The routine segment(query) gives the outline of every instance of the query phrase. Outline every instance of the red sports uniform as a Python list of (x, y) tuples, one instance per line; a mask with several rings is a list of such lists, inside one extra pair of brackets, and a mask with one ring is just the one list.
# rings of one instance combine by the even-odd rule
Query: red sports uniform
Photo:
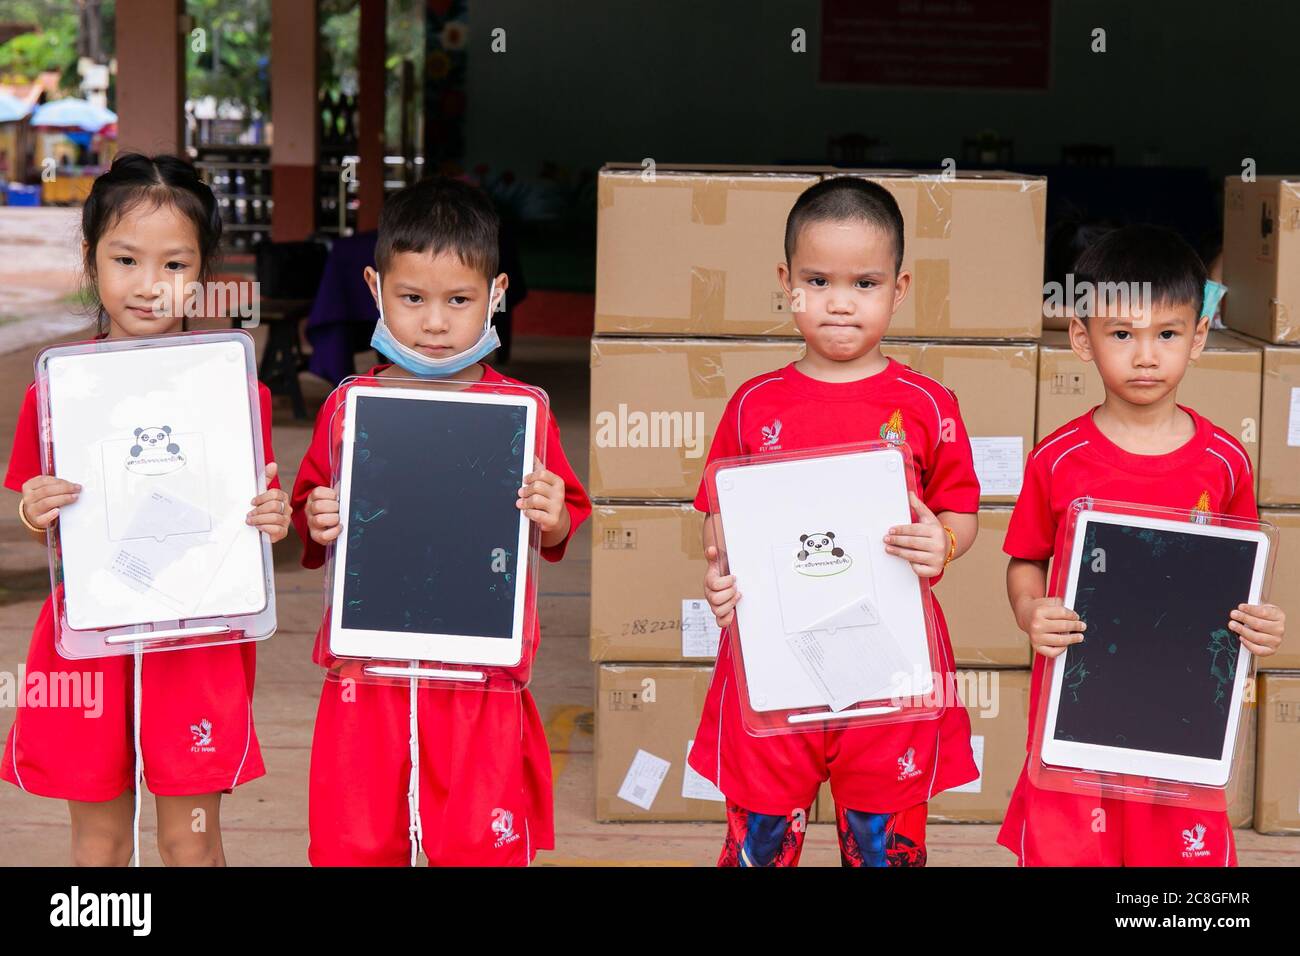
[[(550, 754), (540, 716), (530, 692), (461, 690), (421, 686), (417, 701), (421, 843), (431, 865), (527, 865), (538, 850), (554, 848)], [(324, 681), (314, 732), (310, 772), (309, 859), (313, 865), (406, 865), (409, 861), (410, 690), (406, 686)], [(343, 416), (334, 414), (346, 395), (346, 386), (333, 391), (318, 414), (312, 441), (300, 468), (293, 494), (293, 521), (304, 543), (303, 566), (314, 569), (325, 564), (326, 548), (310, 540), (305, 505), (312, 487), (332, 485), (331, 446), (337, 444)], [(591, 512), (591, 503), (566, 458), (554, 418), (547, 416), (544, 466), (563, 479), (571, 529), (564, 542), (540, 550), (543, 559), (559, 562), (572, 535)], [(530, 601), (524, 614), (525, 646), (534, 652), (541, 638), (535, 605)], [(327, 615), (317, 635), (313, 659), (324, 667), (330, 667)], [(520, 384), (485, 365), (482, 382)], [(391, 366), (382, 363), (366, 373), (372, 376)]]
[[(34, 674), (53, 688), (60, 675), (72, 686), (94, 689), (102, 684), (102, 700), (89, 712), (85, 700), (69, 701), (53, 693), (41, 701), (29, 690), (9, 733), (0, 770), (1, 777), (36, 795), (94, 803), (116, 798), (134, 783), (133, 709), (133, 654), (71, 661), (56, 651), (52, 598), (46, 598), (38, 617), (27, 656), (26, 683), (32, 685)], [(252, 704), (256, 665), (256, 643), (149, 653), (142, 655), (141, 741), (144, 778), (151, 793), (167, 796), (192, 795), (226, 791), (266, 773), (253, 721)], [(20, 413), (4, 486), (20, 493), (23, 483), (41, 472), (36, 384), (29, 386)], [(268, 389), (259, 384), (264, 461), (274, 461), (271, 438), (271, 398)]]
[[(1095, 426), (1092, 410), (1056, 430), (1037, 446), (1028, 460), (1024, 483), (1008, 528), (1003, 550), (1013, 558), (1037, 561), (1050, 560), (1051, 594), (1061, 594), (1064, 580), (1065, 516), (1070, 504), (1079, 497), (1197, 510), (1257, 520), (1253, 473), (1246, 452), (1237, 440), (1191, 409), (1179, 406), (1193, 418), (1196, 428), (1194, 437), (1177, 450), (1163, 455), (1137, 455), (1119, 448)], [(999, 835), (999, 843), (1016, 853), (1021, 865), (1106, 866), (1223, 866), (1237, 863), (1228, 814), (1042, 790), (1030, 783), (1027, 764), (1020, 776)], [(1031, 683), (1029, 725), (1032, 739), (1046, 658), (1035, 654)]]
[[(978, 772), (971, 753), (969, 716), (961, 706), (948, 706), (938, 720), (757, 737), (744, 729), (728, 629), (724, 629), (714, 673), (689, 760), (691, 766), (719, 787), (731, 803), (752, 813), (783, 816), (810, 805), (821, 782), (829, 778), (837, 806), (878, 814), (892, 814), (924, 803), (934, 794), (977, 778)], [(730, 398), (710, 449), (708, 460), (883, 439), (905, 442), (911, 450), (921, 498), (935, 512), (976, 513), (979, 491), (970, 445), (954, 394), (943, 385), (891, 359), (881, 373), (850, 383), (827, 383), (810, 378), (791, 365), (748, 381)], [(942, 670), (947, 681), (953, 672), (953, 657), (944, 616), (935, 600)], [(703, 483), (694, 502), (698, 511), (709, 512), (707, 490)]]

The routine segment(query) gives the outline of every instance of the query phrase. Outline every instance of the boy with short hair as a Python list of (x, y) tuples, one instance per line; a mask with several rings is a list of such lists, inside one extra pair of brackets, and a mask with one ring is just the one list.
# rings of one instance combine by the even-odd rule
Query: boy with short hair
[[(550, 754), (540, 716), (529, 691), (451, 689), (430, 684), (420, 687), (415, 703), (407, 686), (325, 680), (315, 727), (310, 768), (309, 857), (314, 865), (404, 865), (414, 837), (432, 865), (527, 865), (539, 850), (554, 847)], [(509, 277), (497, 273), (499, 218), (482, 191), (456, 180), (431, 177), (390, 196), (381, 212), (375, 269), (366, 268), (366, 278), (381, 313), (372, 345), (393, 361), (371, 368), (369, 376), (453, 380), (473, 391), (476, 384), (516, 383), (481, 361), (497, 343), (490, 318)], [(341, 528), (337, 488), (332, 488), (331, 449), (337, 440), (346, 388), (336, 389), (325, 402), (295, 484), (293, 521), (304, 543), (303, 566), (319, 568)], [(566, 458), (554, 418), (546, 414), (537, 429), (546, 429), (545, 456), (518, 491), (517, 507), (540, 528), (541, 557), (552, 562), (560, 560), (575, 530), (591, 512), (591, 504)], [(525, 654), (535, 654), (540, 638), (536, 607), (530, 599), (524, 611)], [(314, 660), (327, 668), (337, 662), (328, 652), (328, 611), (317, 636)], [(418, 828), (411, 825), (413, 788), (418, 786)], [(411, 780), (412, 747), (418, 747), (418, 780)], [(429, 501), (430, 507), (455, 507), (454, 502)]]
[[(979, 489), (969, 442), (954, 394), (942, 384), (882, 355), (879, 344), (908, 289), (911, 274), (903, 270), (903, 220), (896, 202), (885, 188), (860, 178), (839, 177), (814, 185), (798, 198), (787, 220), (784, 261), (776, 268), (808, 350), (801, 360), (746, 382), (729, 400), (711, 447), (708, 460), (883, 439), (905, 443), (911, 450), (921, 496), (911, 500), (919, 522), (890, 529), (885, 550), (909, 561), (916, 574), (936, 582), (949, 562), (967, 550), (976, 536)], [(938, 720), (757, 737), (746, 733), (739, 701), (729, 629), (744, 583), (721, 573), (710, 519), (705, 517), (706, 595), (724, 635), (689, 763), (727, 796), (728, 830), (718, 865), (751, 866), (797, 865), (809, 808), (823, 780), (831, 781), (843, 864), (851, 866), (924, 866), (927, 800), (935, 793), (976, 779), (967, 712), (951, 700)], [(934, 601), (943, 671), (935, 677), (946, 688), (952, 685), (953, 657), (941, 608)], [(694, 502), (707, 516), (708, 496), (703, 483)]]
[[(1082, 496), (1258, 519), (1250, 461), (1242, 445), (1230, 434), (1176, 401), (1178, 383), (1204, 348), (1210, 320), (1201, 313), (1207, 273), (1192, 249), (1173, 232), (1152, 226), (1128, 226), (1105, 235), (1085, 251), (1076, 264), (1075, 288), (1094, 290), (1093, 306), (1072, 317), (1068, 336), (1078, 357), (1096, 364), (1105, 389), (1104, 402), (1050, 434), (1032, 451), (1006, 537), (1008, 595), (1019, 626), (1028, 634), (1035, 653), (1028, 724), (1034, 728), (1045, 661), (1086, 638), (1084, 623), (1057, 598), (1064, 575), (1065, 519), (1071, 502)], [(1025, 865), (1144, 865), (1211, 866), (1236, 865), (1235, 847), (1227, 814), (1042, 790), (1030, 783), (1026, 767), (1021, 774), (998, 838)], [(1230, 630), (1256, 656), (1272, 655), (1282, 640), (1285, 618), (1277, 606), (1243, 604), (1231, 613)], [(1108, 289), (1132, 294), (1101, 296)], [(1190, 842), (1184, 833), (1205, 835)]]

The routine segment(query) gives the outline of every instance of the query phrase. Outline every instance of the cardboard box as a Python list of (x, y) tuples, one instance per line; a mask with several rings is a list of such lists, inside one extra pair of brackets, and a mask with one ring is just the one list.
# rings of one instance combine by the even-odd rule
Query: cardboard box
[(650, 182), (640, 164), (607, 164), (599, 173), (595, 331), (601, 333), (692, 335), (797, 335), (788, 301), (778, 282), (776, 267), (782, 260), (786, 217), (798, 196), (821, 179), (820, 173), (778, 168), (747, 170), (736, 167), (690, 167), (658, 165)]
[[(597, 337), (591, 341), (591, 494), (602, 499), (694, 499), (713, 435), (728, 398), (745, 381), (802, 357), (803, 340), (701, 339)], [(884, 341), (882, 352), (943, 383), (957, 393), (988, 502), (1012, 502), (1018, 494), (1024, 463), (1034, 442), (1037, 344), (896, 340)]]
[[(1205, 349), (1200, 357), (1188, 370), (1178, 389), (1178, 402), (1192, 408), (1240, 440), (1249, 454), (1254, 472), (1258, 474), (1260, 405), (1261, 349), (1238, 336), (1221, 332), (1211, 332)], [(1080, 360), (1071, 349), (1065, 332), (1048, 331), (1043, 334), (1039, 349), (1039, 384), (1037, 414), (1037, 441), (1041, 442), (1051, 432), (1102, 402), (1105, 396), (1100, 377), (1092, 363)]]
[(1267, 673), (1260, 676), (1258, 682), (1258, 734), (1254, 826), (1258, 832), (1300, 834), (1300, 675)]
[(981, 501), (988, 503), (1013, 503), (1020, 492), (1025, 462), (1035, 442), (1035, 397), (1037, 386), (1038, 350), (1037, 343), (900, 340), (891, 338), (882, 343), (883, 353), (938, 381), (957, 394), (963, 420), (971, 440), (976, 470), (981, 482)]
[(1045, 178), (996, 171), (961, 173), (950, 179), (904, 171), (857, 170), (840, 173), (869, 179), (888, 188), (898, 203), (905, 222), (904, 268), (912, 274), (912, 286), (890, 325), (890, 336), (990, 338), (1038, 338), (1042, 325), (1045, 210), (1047, 185)]
[(591, 654), (592, 661), (656, 662), (707, 661), (716, 657), (719, 631), (704, 597), (703, 581), (706, 570), (701, 536), (703, 516), (687, 503), (617, 504), (596, 504), (592, 515)]
[(1260, 509), (1260, 519), (1276, 526), (1279, 533), (1278, 547), (1267, 601), (1281, 607), (1288, 615), (1287, 632), (1282, 645), (1275, 654), (1259, 659), (1259, 667), (1264, 670), (1300, 670), (1300, 509)]
[(729, 397), (746, 380), (790, 363), (803, 355), (803, 340), (593, 338), (591, 349), (591, 448), (589, 493), (598, 498), (693, 500), (697, 492), (713, 435)]
[(698, 724), (712, 672), (711, 666), (685, 665), (605, 665), (598, 667), (595, 740), (596, 816), (597, 821), (720, 821), (725, 819), (725, 800), (712, 785), (686, 766), (686, 756)]
[(1032, 663), (1032, 654), (1027, 636), (1018, 628), (1007, 598), (1006, 585), (1006, 569), (1009, 558), (1001, 551), (1011, 514), (1011, 508), (981, 508), (978, 515), (979, 532), (972, 548), (949, 567), (935, 589), (935, 595), (943, 610), (952, 644), (955, 662), (960, 667), (1029, 667)]
[(891, 335), (1014, 338), (1038, 338), (1041, 322), (1046, 181), (1042, 178), (995, 172), (967, 173), (948, 179), (906, 171), (876, 170), (841, 171), (818, 167), (755, 167), (657, 165), (651, 182), (641, 164), (611, 163), (602, 168), (598, 182), (596, 333), (691, 335), (798, 335), (775, 270), (783, 259), (786, 217), (800, 194), (827, 174), (864, 176), (885, 185), (896, 197), (905, 220), (905, 267), (913, 274), (913, 286), (891, 325)]
[(1258, 723), (1257, 705), (1248, 704), (1243, 715), (1240, 733), (1244, 735), (1241, 763), (1228, 786), (1229, 799), (1228, 814), (1231, 825), (1235, 828), (1251, 827), (1254, 818), (1256, 783)]
[(1225, 177), (1224, 241), (1223, 246), (1223, 281), (1229, 290), (1223, 301), (1224, 322), (1230, 327), (1277, 343), (1300, 343), (1300, 181), (1293, 177), (1263, 176), (1247, 184), (1238, 176)]
[[(1003, 819), (1026, 755), (1030, 670), (957, 670), (955, 685), (959, 698), (967, 708), (972, 723), (972, 749), (981, 772), (979, 780), (935, 796), (930, 802), (928, 821), (932, 823), (998, 823)], [(834, 823), (834, 802), (828, 785), (823, 785), (816, 806), (814, 822)]]
[(1300, 348), (1259, 343), (1263, 347), (1259, 467), (1259, 502), (1266, 505), (1300, 505)]

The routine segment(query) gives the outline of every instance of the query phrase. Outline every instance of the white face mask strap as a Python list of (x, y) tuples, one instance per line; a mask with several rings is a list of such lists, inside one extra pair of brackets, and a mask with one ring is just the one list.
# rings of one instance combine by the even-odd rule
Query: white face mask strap
[(485, 332), (491, 327), (494, 308), (495, 278), (493, 278), (490, 284), (489, 295), (487, 307), (487, 312), (484, 325)]

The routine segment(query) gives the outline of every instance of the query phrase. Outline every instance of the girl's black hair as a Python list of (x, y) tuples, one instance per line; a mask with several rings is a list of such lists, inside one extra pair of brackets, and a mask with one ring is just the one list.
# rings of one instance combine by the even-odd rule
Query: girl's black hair
[(167, 203), (193, 223), (199, 242), (200, 261), (199, 282), (209, 281), (214, 273), (222, 230), (220, 211), (215, 197), (208, 185), (202, 181), (195, 167), (187, 159), (167, 154), (148, 156), (138, 153), (128, 152), (119, 154), (106, 172), (96, 178), (82, 211), (82, 235), (86, 244), (83, 265), (88, 287), (87, 295), (101, 334), (105, 331), (103, 311), (96, 286), (95, 254), (98, 244), (105, 231), (119, 219), (142, 202), (152, 202), (155, 209)]

